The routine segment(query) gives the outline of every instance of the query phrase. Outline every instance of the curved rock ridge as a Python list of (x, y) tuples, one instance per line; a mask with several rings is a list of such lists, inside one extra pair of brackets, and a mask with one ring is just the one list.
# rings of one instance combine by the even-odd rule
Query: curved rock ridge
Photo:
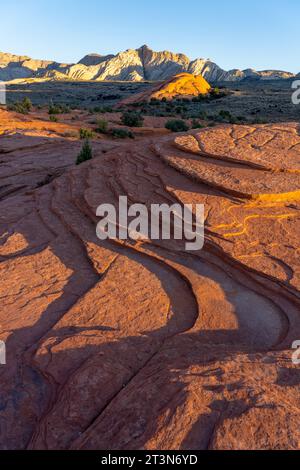
[[(243, 172), (261, 174), (267, 187), (279, 194), (285, 187), (288, 164), (283, 168), (284, 156), (274, 156), (279, 176), (267, 166), (266, 151), (261, 170), (251, 166), (254, 155), (247, 156), (243, 139), (248, 142), (246, 128), (219, 126), (209, 138), (201, 131), (175, 136), (142, 138), (128, 144), (93, 140), (94, 158), (78, 167), (73, 166), (68, 152), (75, 152), (76, 139), (56, 140), (58, 127), (45, 142), (42, 135), (31, 154), (45, 170), (50, 164), (49, 145), (65, 156), (66, 165), (61, 174), (42, 186), (3, 196), (0, 202), (0, 339), (6, 342), (8, 367), (0, 366), (1, 396), (0, 418), (3, 430), (0, 434), (1, 449), (273, 449), (298, 449), (300, 445), (299, 418), (299, 367), (292, 363), (291, 343), (300, 336), (299, 202), (249, 200), (231, 195), (230, 187), (239, 188)], [(204, 249), (198, 252), (186, 252), (182, 241), (100, 241), (96, 236), (96, 208), (102, 203), (118, 204), (119, 195), (127, 195), (130, 203), (139, 202), (149, 207), (154, 203), (205, 203), (206, 235)], [(10, 175), (29, 172), (28, 141), (20, 151), (21, 138), (12, 133), (4, 139), (0, 168), (9, 172), (8, 155), (14, 164)], [(272, 144), (263, 132), (269, 132), (284, 140), (282, 150), (288, 160), (294, 144), (296, 125), (250, 128), (262, 148)], [(209, 142), (209, 152), (214, 158), (201, 155), (201, 142)], [(225, 167), (226, 172), (216, 188), (211, 183)], [(283, 177), (282, 188), (273, 186), (273, 176)], [(219, 138), (225, 131), (224, 152), (219, 152)], [(258, 182), (247, 179), (247, 191), (252, 194), (251, 185)], [(191, 162), (197, 163), (193, 173), (189, 170)], [(212, 163), (218, 170), (207, 170)], [(226, 155), (237, 162), (228, 162)]]
[(129, 49), (123, 52), (102, 56), (98, 54), (89, 54), (84, 57), (76, 64), (61, 64), (56, 62), (35, 60), (26, 57), (14, 56), (10, 54), (0, 53), (0, 81), (10, 81), (17, 79), (70, 80), (123, 81), (160, 81), (168, 79), (173, 76), (184, 72), (203, 76), (208, 82), (229, 81), (238, 81), (244, 79), (283, 79), (292, 78), (297, 75), (288, 72), (272, 70), (258, 71), (247, 69), (242, 71), (237, 69), (225, 71), (209, 59), (198, 58), (192, 61), (184, 54), (179, 54), (168, 51), (155, 52), (146, 45), (136, 49)]
[(203, 77), (186, 73), (181, 73), (159, 84), (144, 92), (132, 96), (120, 102), (119, 104), (128, 105), (136, 103), (140, 103), (154, 99), (161, 100), (172, 100), (176, 98), (185, 98), (190, 99), (198, 96), (207, 94), (211, 89), (211, 87)]

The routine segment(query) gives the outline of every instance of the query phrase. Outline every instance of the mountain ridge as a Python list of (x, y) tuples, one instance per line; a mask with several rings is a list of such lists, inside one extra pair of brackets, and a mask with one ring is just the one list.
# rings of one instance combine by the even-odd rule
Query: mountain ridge
[(58, 80), (128, 81), (132, 82), (139, 81), (158, 81), (165, 80), (179, 73), (190, 73), (194, 75), (202, 75), (208, 82), (237, 81), (245, 79), (254, 79), (261, 80), (293, 78), (299, 76), (290, 72), (275, 70), (267, 70), (259, 71), (249, 68), (244, 70), (234, 69), (228, 71), (224, 70), (215, 63), (209, 59), (199, 58), (192, 60), (184, 54), (165, 50), (157, 52), (144, 45), (137, 49), (128, 49), (117, 54), (102, 55), (95, 53), (88, 54), (76, 63), (69, 64), (46, 60), (36, 60), (29, 57), (0, 52), (0, 80), (6, 82), (25, 79)]

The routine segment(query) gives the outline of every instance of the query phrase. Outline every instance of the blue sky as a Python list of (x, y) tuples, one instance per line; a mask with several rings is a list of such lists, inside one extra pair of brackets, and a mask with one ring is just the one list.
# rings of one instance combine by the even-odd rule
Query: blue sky
[(9, 0), (0, 4), (1, 25), (0, 32), (0, 51), (29, 55), (34, 58), (52, 59), (62, 62), (76, 62), (87, 53), (96, 52), (103, 54), (114, 53), (130, 48), (136, 48), (146, 43), (155, 50), (169, 49), (175, 52), (183, 52), (192, 58), (201, 57), (210, 58), (224, 69), (252, 67), (258, 69), (272, 68), (300, 72), (299, 52), (300, 0), (209, 0), (91, 0)]

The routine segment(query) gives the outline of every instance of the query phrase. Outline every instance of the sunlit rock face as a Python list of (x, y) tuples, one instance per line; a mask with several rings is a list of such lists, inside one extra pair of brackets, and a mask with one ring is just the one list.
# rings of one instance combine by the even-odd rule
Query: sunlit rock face
[(268, 70), (259, 72), (252, 69), (247, 69), (242, 71), (237, 69), (225, 71), (209, 59), (199, 58), (191, 61), (186, 55), (166, 51), (156, 52), (145, 45), (137, 49), (129, 49), (123, 52), (103, 56), (98, 54), (89, 54), (84, 57), (76, 64), (62, 64), (52, 61), (34, 60), (26, 56), (16, 56), (0, 52), (0, 80), (5, 81), (34, 78), (50, 80), (85, 80), (108, 81), (140, 81), (144, 80), (155, 81), (165, 80), (177, 74), (184, 72), (203, 76), (208, 82), (229, 81), (237, 81), (245, 78), (268, 79), (278, 79), (293, 78), (294, 74), (282, 71)]
[[(50, 123), (42, 113), (22, 117), (0, 110), (0, 163), (1, 177), (0, 210), (0, 339), (6, 343), (7, 365), (0, 365), (1, 406), (0, 417), (5, 432), (0, 433), (0, 449), (298, 449), (300, 444), (299, 417), (299, 366), (293, 365), (291, 344), (300, 337), (299, 194), (299, 162), (300, 146), (299, 125), (224, 126), (181, 134), (159, 135), (155, 128), (127, 143), (109, 140), (106, 136), (92, 141), (94, 158), (76, 168), (75, 160), (81, 144), (73, 133), (87, 124), (90, 115), (78, 114), (75, 122), (61, 115), (59, 123)], [(96, 208), (103, 203), (118, 204), (119, 195), (127, 195), (131, 203), (155, 204), (168, 203), (199, 203), (205, 206), (205, 246), (200, 252), (186, 252), (182, 241), (100, 241), (96, 236)]]
[(148, 102), (152, 100), (165, 100), (170, 101), (177, 98), (184, 98), (191, 99), (198, 96), (207, 94), (211, 89), (211, 87), (203, 77), (186, 73), (182, 73), (162, 82), (158, 85), (156, 85), (142, 93), (134, 95), (122, 101), (120, 104), (127, 105), (138, 103)]

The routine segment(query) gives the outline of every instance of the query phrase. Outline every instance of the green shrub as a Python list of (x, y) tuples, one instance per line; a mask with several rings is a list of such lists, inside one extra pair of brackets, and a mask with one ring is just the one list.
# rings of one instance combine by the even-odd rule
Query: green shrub
[(52, 103), (49, 106), (49, 115), (62, 114), (68, 113), (70, 112), (70, 108), (68, 106), (62, 105), (56, 105)]
[(160, 105), (160, 101), (156, 98), (154, 98), (152, 97), (149, 104), (152, 105), (156, 106)]
[(114, 111), (114, 109), (110, 106), (106, 106), (103, 108), (103, 112), (106, 113), (113, 113)]
[(23, 108), (29, 112), (32, 108), (32, 104), (31, 100), (27, 97), (23, 99), (22, 104)]
[(240, 123), (239, 122), (239, 121), (235, 116), (231, 116), (229, 120), (229, 123), (234, 124)]
[(228, 93), (226, 90), (221, 90), (217, 87), (216, 87), (210, 90), (210, 97), (213, 99), (217, 99), (225, 97)]
[(221, 110), (219, 113), (219, 115), (222, 119), (226, 120), (230, 120), (232, 117), (232, 116), (230, 112), (225, 110)]
[(108, 123), (105, 119), (101, 119), (97, 121), (97, 129), (96, 127), (95, 132), (102, 134), (107, 134), (108, 130)]
[(53, 115), (58, 114), (60, 113), (60, 109), (59, 107), (52, 104), (49, 105), (49, 109), (48, 111), (49, 115)]
[(199, 94), (199, 95), (193, 98), (192, 101), (193, 102), (197, 103), (202, 102), (207, 100), (208, 96), (208, 94)]
[(98, 107), (94, 107), (93, 110), (94, 113), (104, 114), (106, 113), (110, 113), (114, 112), (114, 109), (112, 107), (108, 106), (103, 107), (97, 106)]
[(58, 118), (54, 115), (50, 115), (50, 118), (49, 118), (51, 122), (58, 122)]
[(189, 129), (188, 125), (182, 120), (170, 120), (166, 123), (165, 128), (173, 132), (181, 132), (188, 131)]
[(124, 125), (130, 127), (142, 127), (144, 120), (143, 116), (139, 113), (134, 111), (127, 111), (122, 114), (121, 120)]
[(9, 108), (9, 109), (18, 113), (24, 114), (28, 114), (31, 109), (32, 109), (32, 105), (31, 100), (27, 97), (20, 102), (16, 102), (12, 105)]
[(167, 104), (165, 108), (166, 110), (166, 112), (171, 113), (169, 112), (173, 113), (174, 109), (174, 106), (170, 104)]
[(88, 129), (81, 128), (79, 132), (80, 139), (82, 140), (86, 140), (94, 137), (92, 136), (94, 135), (92, 130)]
[(114, 110), (115, 113), (122, 113), (124, 110), (124, 108), (120, 106), (121, 107), (115, 107)]
[(132, 132), (125, 129), (116, 128), (111, 130), (111, 135), (116, 138), (120, 138), (122, 139), (129, 138), (133, 139), (134, 138), (134, 134)]
[(205, 111), (202, 111), (198, 112), (198, 116), (197, 114), (198, 119), (204, 120), (207, 119), (207, 113)]
[(192, 121), (192, 129), (196, 129), (205, 127), (198, 121), (199, 120), (194, 119)]
[(91, 159), (92, 159), (92, 149), (88, 140), (85, 140), (80, 153), (79, 154), (77, 158), (76, 165), (80, 165), (82, 163)]

